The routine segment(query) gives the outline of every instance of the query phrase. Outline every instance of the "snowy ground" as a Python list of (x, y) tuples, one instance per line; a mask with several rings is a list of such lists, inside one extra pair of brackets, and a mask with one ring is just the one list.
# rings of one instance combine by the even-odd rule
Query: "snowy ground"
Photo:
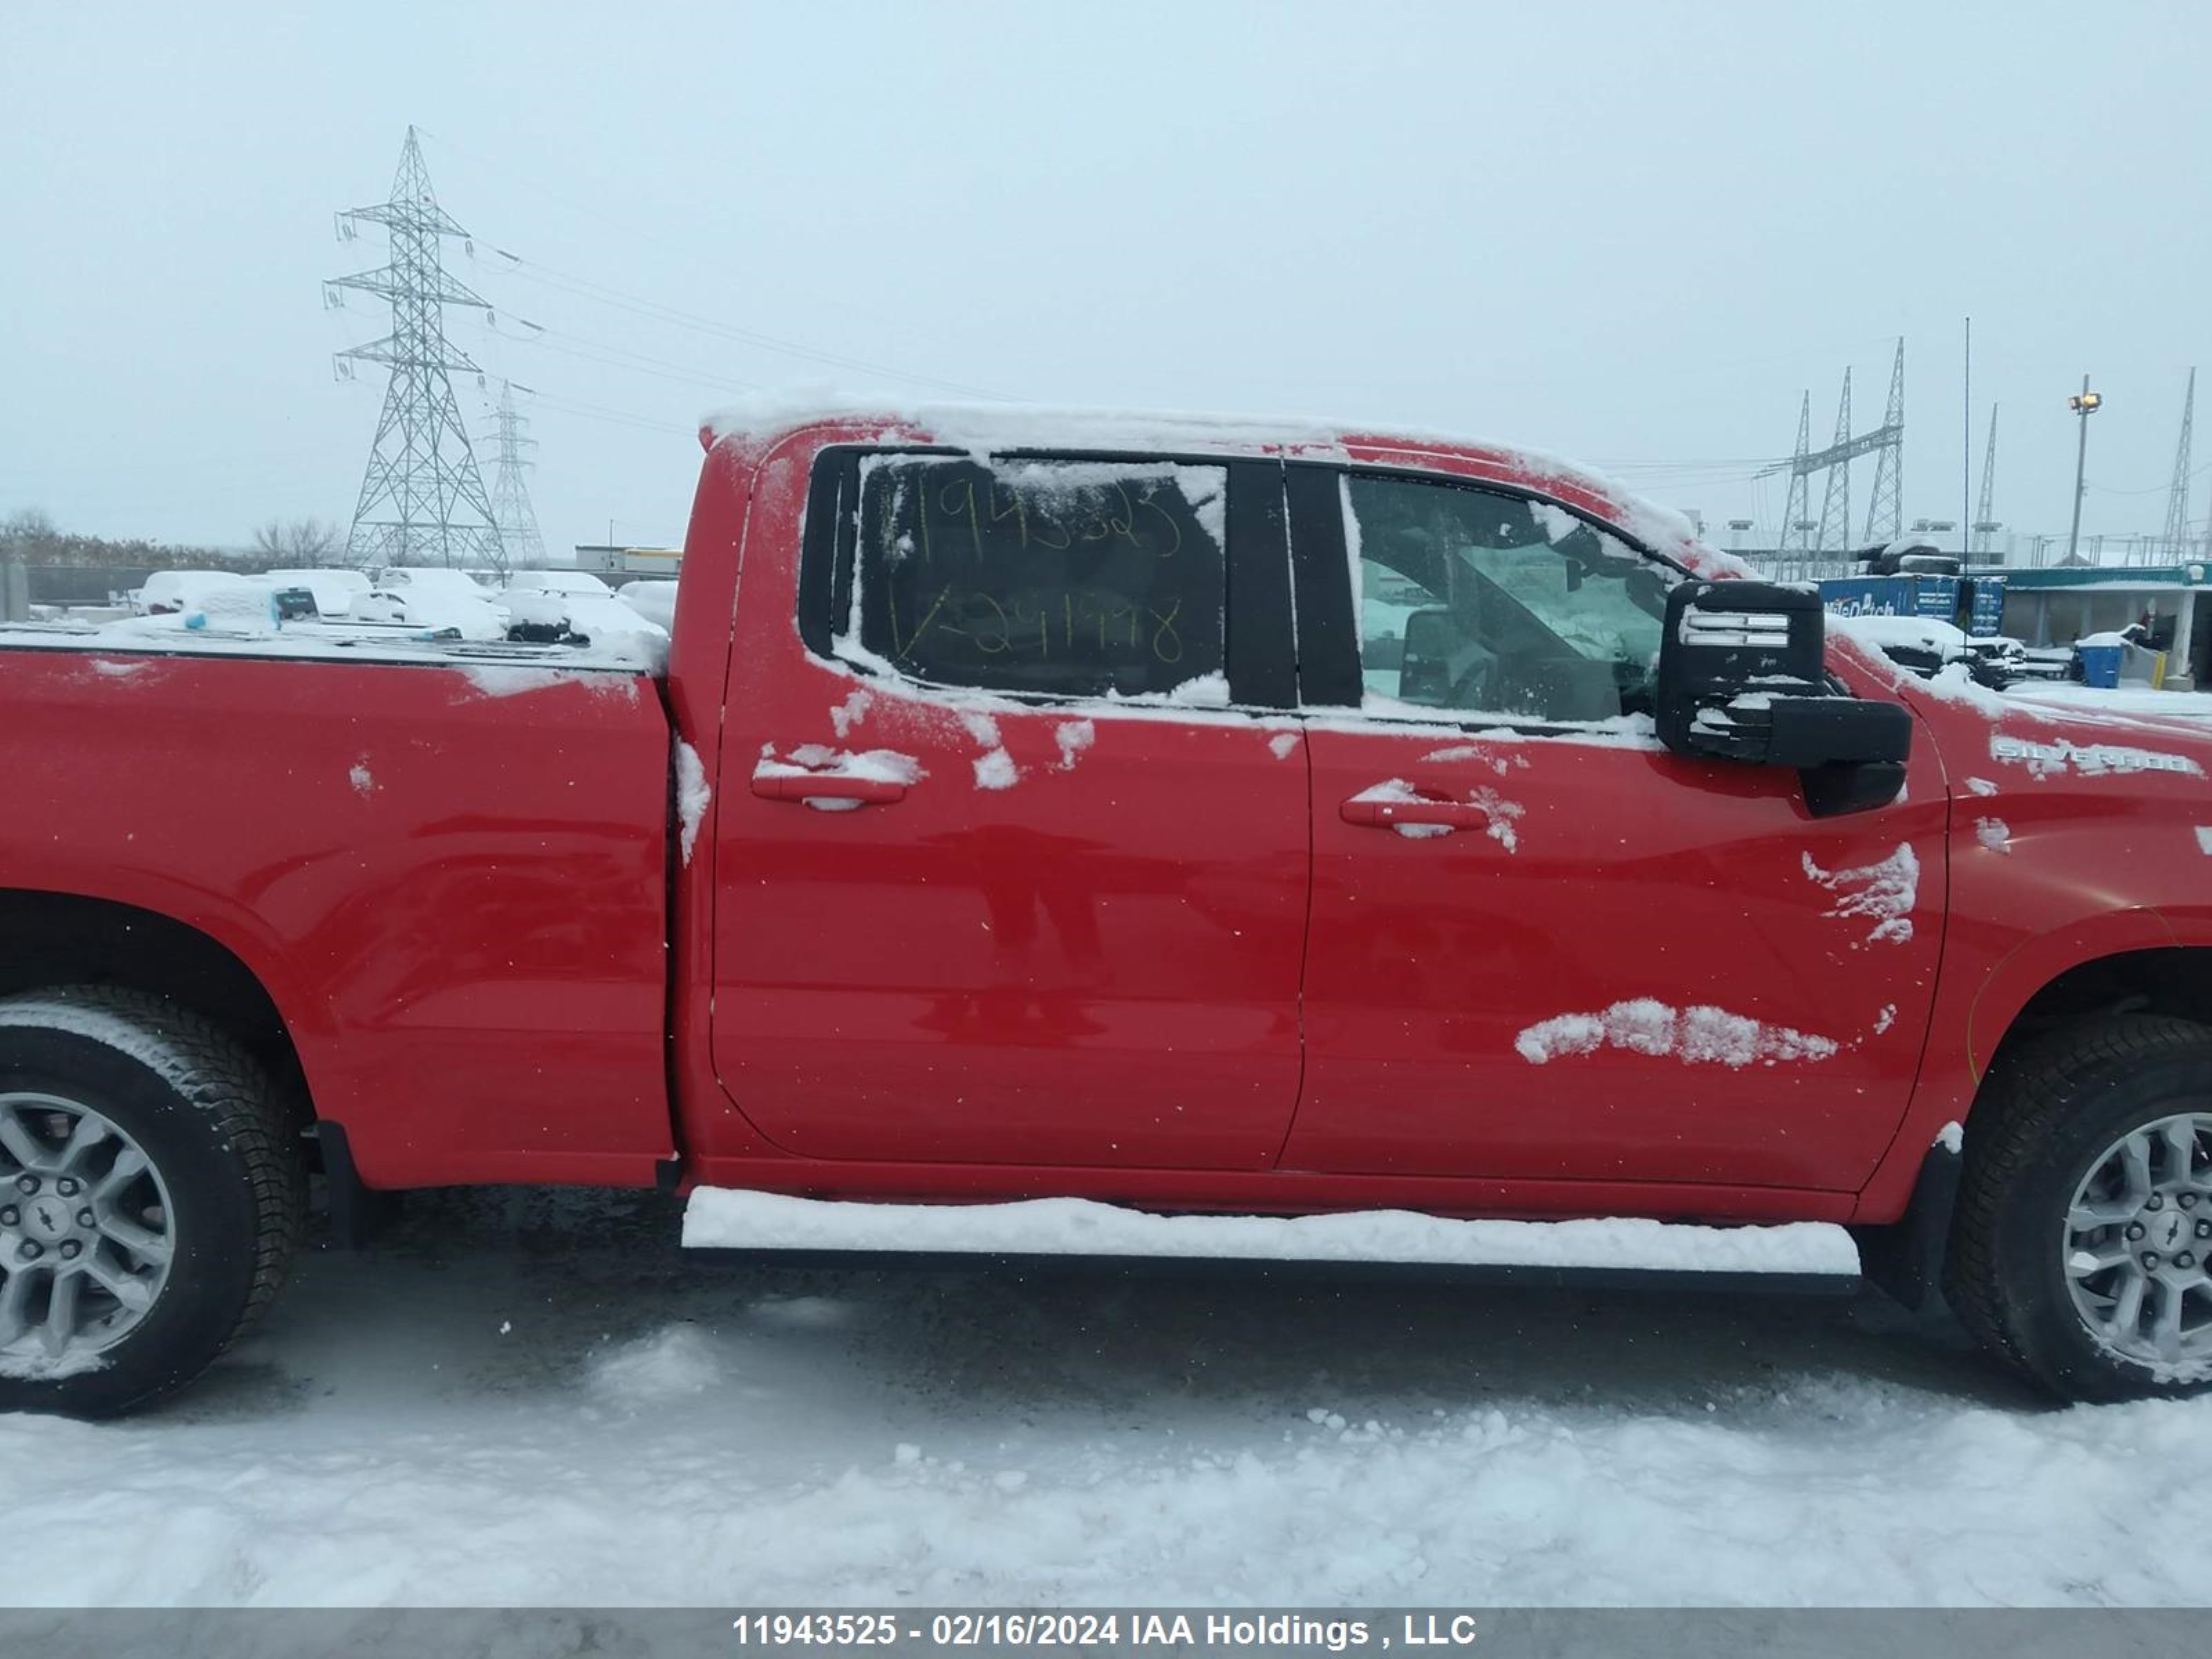
[(2212, 1402), (2047, 1410), (1983, 1365), (1956, 1334), (1922, 1334), (1881, 1302), (1508, 1291), (1413, 1283), (704, 1267), (678, 1256), (673, 1211), (647, 1197), (513, 1194), (423, 1196), (375, 1254), (312, 1258), (271, 1322), (191, 1395), (159, 1415), (112, 1426), (0, 1418), (0, 1511), (9, 1520), (9, 1599), (47, 1603), (751, 1605), (811, 1602), (2171, 1604), (2212, 1600), (2212, 1564), (2185, 1493), (2212, 1488)]

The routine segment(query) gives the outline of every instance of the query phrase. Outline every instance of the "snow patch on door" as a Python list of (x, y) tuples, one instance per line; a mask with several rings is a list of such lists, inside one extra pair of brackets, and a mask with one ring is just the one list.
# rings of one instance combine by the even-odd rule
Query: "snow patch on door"
[(873, 700), (868, 689), (855, 687), (842, 702), (830, 708), (830, 714), (835, 735), (842, 740), (860, 721)]
[(1653, 1057), (1675, 1057), (1688, 1064), (1720, 1064), (1739, 1068), (1756, 1062), (1770, 1066), (1786, 1060), (1822, 1061), (1838, 1051), (1835, 1041), (1700, 1004), (1680, 1010), (1655, 999), (1641, 998), (1617, 1002), (1598, 1013), (1565, 1013), (1522, 1030), (1515, 1041), (1516, 1050), (1529, 1063), (1540, 1066), (1556, 1059), (1591, 1054), (1608, 1046)]
[(2005, 820), (1992, 817), (1984, 817), (1975, 820), (1975, 834), (1977, 841), (1983, 848), (1994, 852), (2009, 854), (2010, 830)]
[(1808, 852), (1801, 855), (1806, 877), (1838, 896), (1838, 902), (1824, 915), (1832, 918), (1872, 920), (1875, 924), (1865, 942), (1908, 943), (1914, 934), (1911, 914), (1916, 905), (1919, 862), (1910, 844), (1900, 844), (1888, 857), (1875, 864), (1832, 871), (1824, 870)]
[(1268, 746), (1272, 754), (1278, 759), (1286, 759), (1297, 750), (1302, 739), (1301, 734), (1295, 732), (1277, 732), (1269, 738)]
[(377, 787), (366, 755), (350, 768), (348, 775), (350, 786), (365, 799), (372, 795)]
[(1073, 771), (1081, 752), (1091, 748), (1096, 739), (1095, 724), (1088, 719), (1063, 722), (1055, 728), (1054, 738), (1060, 757), (1054, 769), (1063, 772)]
[(1481, 787), (1472, 793), (1469, 802), (1484, 813), (1490, 837), (1500, 842), (1509, 853), (1517, 852), (1516, 823), (1525, 815), (1525, 805), (1503, 798), (1495, 789)]
[(688, 867), (713, 793), (701, 758), (688, 742), (678, 740), (675, 750), (676, 802), (678, 823), (681, 863)]
[(1474, 743), (1437, 749), (1423, 756), (1423, 762), (1429, 763), (1445, 763), (1470, 761), (1487, 765), (1502, 777), (1510, 767), (1528, 768), (1528, 761), (1520, 755), (1501, 756)]
[(973, 761), (975, 787), (996, 791), (1011, 788), (1020, 778), (1020, 770), (1003, 745), (997, 720), (988, 714), (971, 713), (962, 715), (962, 723), (973, 740), (986, 751)]

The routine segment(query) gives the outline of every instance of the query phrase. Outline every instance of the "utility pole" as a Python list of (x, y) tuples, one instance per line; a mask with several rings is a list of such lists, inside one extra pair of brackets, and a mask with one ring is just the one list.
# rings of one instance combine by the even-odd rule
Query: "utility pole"
[(2085, 372), (2081, 394), (2069, 398), (2069, 406), (2080, 418), (2080, 435), (2077, 448), (2077, 471), (2072, 520), (2065, 562), (2069, 566), (2074, 563), (2078, 548), (2083, 497), (2085, 494), (2086, 445), (2088, 417), (2102, 405), (2101, 395), (2090, 391), (2090, 376)]
[(349, 556), (357, 564), (465, 566), (498, 559), (499, 531), (451, 387), (451, 371), (482, 374), (474, 362), (444, 337), (442, 306), (455, 302), (490, 310), (486, 301), (442, 270), (441, 239), (467, 233), (437, 205), (411, 125), (388, 201), (337, 215), (340, 240), (351, 240), (363, 222), (385, 227), (390, 245), (390, 262), (382, 268), (336, 278), (324, 286), (326, 306), (343, 306), (345, 289), (362, 290), (390, 301), (392, 331), (382, 339), (337, 354), (337, 377), (350, 380), (356, 360), (384, 364), (390, 369), (386, 397), (349, 534)]

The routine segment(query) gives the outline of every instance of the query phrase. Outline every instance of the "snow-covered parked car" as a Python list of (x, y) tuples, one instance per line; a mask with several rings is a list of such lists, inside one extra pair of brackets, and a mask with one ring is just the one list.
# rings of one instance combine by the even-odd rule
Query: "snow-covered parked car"
[[(319, 1174), (337, 1237), (365, 1243), (384, 1194), (453, 1185), (562, 1182), (676, 1194), (693, 1249), (1233, 1257), (1568, 1275), (1687, 1273), (1945, 1299), (1999, 1361), (2059, 1397), (2181, 1396), (2212, 1386), (2212, 924), (2205, 854), (2212, 732), (2189, 722), (2023, 703), (1908, 672), (1884, 650), (1957, 647), (1934, 623), (1872, 648), (1805, 586), (1757, 581), (1669, 515), (1555, 458), (1358, 426), (788, 405), (710, 422), (672, 641), (611, 595), (509, 595), (555, 642), (473, 646), (328, 627), (222, 636), (20, 628), (0, 633), (0, 776), (32, 783), (0, 821), (0, 1410), (125, 1411), (198, 1376), (277, 1290)], [(1401, 640), (1395, 665), (1368, 661), (1368, 634)]]
[(474, 580), (465, 572), (448, 568), (394, 567), (382, 572), (374, 587), (352, 601), (349, 615), (352, 621), (394, 625), (477, 642), (505, 639), (510, 619), (501, 596)]
[(678, 582), (673, 580), (642, 580), (628, 583), (617, 591), (616, 598), (665, 631), (673, 631)]
[(327, 621), (348, 617), (356, 601), (371, 592), (372, 585), (367, 573), (348, 568), (270, 569), (264, 578), (274, 585), (285, 589), (304, 589), (312, 594), (319, 617)]
[(510, 636), (521, 641), (553, 644), (589, 644), (625, 641), (657, 656), (665, 657), (669, 630), (609, 592), (528, 591), (509, 588), (501, 596), (508, 615)]
[(506, 584), (506, 592), (518, 593), (592, 596), (608, 596), (614, 591), (598, 575), (580, 570), (539, 569), (514, 572)]
[(1969, 635), (1966, 638), (1964, 649), (1970, 658), (1986, 665), (2008, 681), (2028, 676), (2033, 672), (2023, 642), (2006, 635)]
[(1937, 619), (1912, 616), (1853, 615), (1836, 617), (1835, 624), (1922, 678), (1932, 678), (1950, 664), (1963, 664), (1972, 679), (1999, 690), (2017, 676), (2019, 671), (1995, 642), (1978, 641), (1954, 624)]
[(477, 598), (451, 592), (441, 587), (376, 588), (353, 602), (350, 620), (396, 625), (430, 633), (445, 634), (465, 641), (496, 641), (507, 637), (509, 615), (505, 606), (494, 602), (490, 597)]
[(193, 613), (232, 614), (257, 608), (267, 611), (273, 585), (264, 577), (238, 573), (198, 570), (170, 570), (153, 572), (134, 595), (134, 608), (141, 616), (157, 617)]

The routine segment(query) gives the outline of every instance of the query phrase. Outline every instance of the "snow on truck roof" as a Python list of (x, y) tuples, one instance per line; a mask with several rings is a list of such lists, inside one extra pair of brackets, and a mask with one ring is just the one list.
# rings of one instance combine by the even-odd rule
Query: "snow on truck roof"
[(916, 403), (896, 397), (794, 392), (757, 397), (711, 411), (700, 421), (700, 441), (709, 452), (724, 441), (763, 446), (779, 438), (823, 424), (870, 429), (884, 440), (928, 442), (982, 455), (1024, 449), (1219, 454), (1270, 453), (1305, 459), (1389, 460), (1450, 475), (1465, 471), (1549, 495), (1613, 524), (1637, 541), (1705, 577), (1753, 577), (1756, 574), (1741, 560), (1702, 543), (1686, 516), (1649, 501), (1589, 467), (1540, 449), (1453, 434), (1405, 429), (1382, 430), (1368, 423), (1310, 418), (1066, 409), (1016, 404)]

